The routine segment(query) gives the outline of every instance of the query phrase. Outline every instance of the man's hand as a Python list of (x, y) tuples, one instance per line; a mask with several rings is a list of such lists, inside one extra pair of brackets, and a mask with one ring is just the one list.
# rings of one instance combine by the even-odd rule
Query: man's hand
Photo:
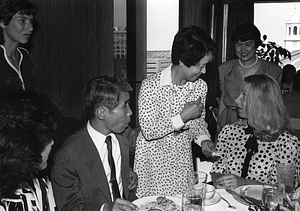
[(129, 201), (119, 198), (118, 198), (112, 203), (105, 204), (104, 209), (102, 210), (107, 211), (121, 211), (119, 210), (126, 211), (133, 211), (138, 210), (137, 206), (132, 203)]
[(129, 174), (129, 185), (128, 187), (130, 191), (132, 191), (136, 190), (138, 183), (138, 176), (130, 167)]
[(206, 157), (211, 157), (213, 152), (215, 151), (215, 144), (210, 140), (203, 140), (201, 144), (202, 152)]

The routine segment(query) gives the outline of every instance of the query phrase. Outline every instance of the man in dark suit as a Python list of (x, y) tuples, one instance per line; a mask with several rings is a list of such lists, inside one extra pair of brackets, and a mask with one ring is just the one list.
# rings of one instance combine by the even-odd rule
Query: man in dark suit
[(121, 79), (113, 77), (103, 76), (91, 80), (88, 85), (86, 90), (85, 103), (90, 117), (86, 126), (67, 138), (59, 149), (54, 153), (51, 175), (56, 203), (59, 210), (90, 210), (97, 211), (126, 210), (131, 211), (136, 209), (136, 206), (130, 202), (129, 193), (129, 189), (135, 189), (137, 185), (137, 176), (129, 166), (129, 148), (127, 139), (116, 134), (122, 133), (129, 124), (132, 112), (129, 106), (129, 91), (133, 91), (128, 83)]

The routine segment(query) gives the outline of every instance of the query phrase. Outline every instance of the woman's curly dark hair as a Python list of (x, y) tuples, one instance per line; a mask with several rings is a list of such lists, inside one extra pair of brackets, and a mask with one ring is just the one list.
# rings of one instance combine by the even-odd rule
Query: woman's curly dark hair
[(34, 92), (0, 90), (0, 198), (8, 195), (14, 192), (17, 188), (22, 187), (23, 183), (33, 178), (36, 174), (42, 161), (41, 153), (52, 140), (53, 135), (60, 117), (60, 112), (57, 106), (46, 97)]

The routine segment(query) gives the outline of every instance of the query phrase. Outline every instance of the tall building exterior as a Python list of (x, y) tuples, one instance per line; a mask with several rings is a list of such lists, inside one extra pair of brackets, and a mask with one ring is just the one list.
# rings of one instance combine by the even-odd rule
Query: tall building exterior
[(295, 66), (296, 70), (300, 70), (300, 17), (297, 13), (295, 8), (294, 12), (287, 20), (285, 24), (285, 33), (286, 35), (284, 41), (284, 47), (291, 52), (291, 61), (287, 58), (282, 59), (281, 62), (282, 62), (281, 66), (283, 66), (287, 64), (291, 64)]
[(147, 51), (147, 77), (151, 75), (161, 71), (167, 67), (171, 65), (171, 52), (169, 51)]
[(291, 52), (295, 50), (299, 50), (300, 48), (300, 17), (296, 12), (296, 8), (294, 12), (288, 19), (285, 24), (286, 25), (285, 32), (286, 30), (286, 34), (284, 42), (285, 48), (289, 50)]
[(114, 48), (113, 53), (114, 51), (114, 57), (117, 58), (122, 58), (122, 57), (126, 58), (127, 52), (127, 33), (125, 29), (120, 31), (118, 27), (114, 27)]
[[(120, 29), (120, 27), (114, 27), (114, 44), (113, 48), (114, 58), (114, 70), (116, 75), (120, 77), (125, 78), (127, 77), (126, 68), (127, 70), (126, 60), (127, 56), (127, 34), (126, 29)], [(147, 54), (147, 77), (160, 71), (171, 65), (170, 51), (148, 51)]]

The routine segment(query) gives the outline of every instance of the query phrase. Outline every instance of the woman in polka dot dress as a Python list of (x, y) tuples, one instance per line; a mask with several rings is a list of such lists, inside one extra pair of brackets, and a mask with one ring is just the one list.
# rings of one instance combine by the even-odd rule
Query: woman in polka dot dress
[(206, 98), (207, 88), (206, 83), (198, 77), (206, 72), (206, 64), (212, 60), (213, 55), (217, 50), (216, 44), (201, 28), (194, 26), (190, 26), (179, 31), (174, 38), (172, 49), (172, 65), (161, 72), (149, 77), (143, 81), (140, 91), (138, 102), (139, 114), (139, 119), (141, 131), (137, 138), (135, 159), (134, 164), (134, 171), (138, 174), (139, 182), (137, 190), (137, 197), (143, 197), (153, 195), (174, 195), (181, 194), (183, 188), (187, 188), (187, 172), (193, 169), (191, 143), (193, 140), (201, 146), (204, 153), (209, 153), (214, 149), (214, 145), (210, 138), (207, 128), (207, 124), (204, 119), (205, 115), (205, 111), (204, 107)]
[(276, 163), (283, 163), (297, 165), (296, 176), (299, 175), (299, 152), (300, 146), (297, 137), (291, 133), (290, 125), (287, 113), (282, 100), (280, 89), (276, 81), (269, 76), (263, 74), (261, 75), (253, 75), (246, 77), (241, 89), (239, 97), (236, 100), (239, 116), (245, 120), (232, 124), (226, 125), (221, 131), (218, 137), (218, 142), (216, 148), (221, 158), (213, 164), (212, 173), (213, 178), (217, 187), (228, 187), (233, 188), (247, 183), (247, 179), (263, 183), (277, 183)]

